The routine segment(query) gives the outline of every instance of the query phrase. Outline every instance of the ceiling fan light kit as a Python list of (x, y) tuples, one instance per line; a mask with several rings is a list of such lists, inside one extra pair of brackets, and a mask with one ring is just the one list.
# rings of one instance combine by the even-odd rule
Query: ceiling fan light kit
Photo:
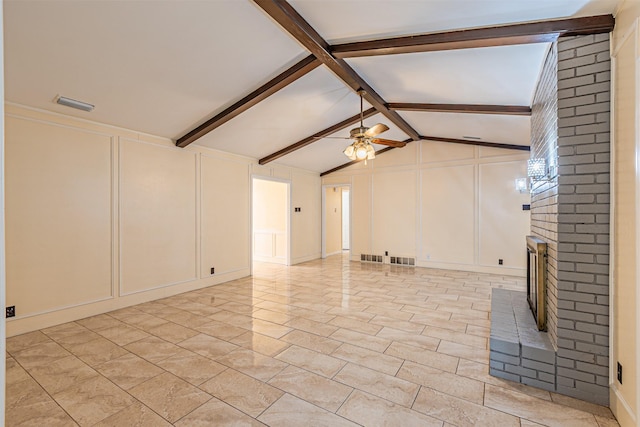
[(398, 141), (374, 138), (379, 134), (389, 130), (389, 127), (381, 123), (379, 123), (369, 128), (363, 125), (364, 114), (363, 103), (364, 90), (361, 89), (357, 92), (360, 96), (360, 126), (356, 128), (351, 129), (349, 137), (355, 141), (342, 152), (349, 158), (354, 161), (365, 160), (365, 165), (367, 160), (371, 160), (375, 158), (375, 150), (371, 143), (376, 143), (393, 147), (403, 147), (406, 143)]
[(358, 139), (353, 143), (346, 148), (343, 152), (349, 159), (354, 160), (370, 160), (375, 158), (375, 149), (369, 142), (362, 139)]
[(350, 144), (352, 145), (347, 146), (343, 152), (346, 156), (352, 160), (356, 160), (355, 149), (354, 144)]

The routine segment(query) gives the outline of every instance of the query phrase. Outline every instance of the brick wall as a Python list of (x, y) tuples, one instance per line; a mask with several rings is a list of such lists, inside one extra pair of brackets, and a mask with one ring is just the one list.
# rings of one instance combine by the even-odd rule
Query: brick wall
[[(547, 310), (547, 328), (552, 345), (557, 348), (557, 280), (558, 184), (557, 177), (553, 176), (549, 181), (540, 181), (532, 184), (531, 205), (531, 228), (532, 234), (538, 236), (547, 243), (547, 294), (546, 298)], [(531, 158), (545, 158), (548, 164), (557, 164), (558, 112), (558, 55), (556, 42), (551, 47), (545, 62), (534, 98), (532, 107), (531, 128)]]
[(610, 69), (609, 34), (562, 38), (557, 42), (558, 58), (558, 253), (557, 278), (558, 283), (557, 366), (557, 390), (562, 393), (604, 404), (608, 404), (609, 280), (609, 197), (610, 143), (609, 127)]
[[(610, 65), (609, 34), (561, 38), (552, 46), (543, 69), (532, 107), (532, 158), (545, 158), (550, 168), (550, 178), (532, 183), (531, 224), (532, 232), (548, 244), (547, 282), (548, 332), (532, 338), (528, 333), (504, 327), (504, 319), (517, 318), (522, 311), (521, 298), (514, 294), (495, 296), (512, 302), (507, 309), (492, 316), (490, 348), (491, 374), (608, 406), (609, 338), (609, 185), (610, 158), (609, 129)], [(531, 348), (545, 359), (527, 357)]]

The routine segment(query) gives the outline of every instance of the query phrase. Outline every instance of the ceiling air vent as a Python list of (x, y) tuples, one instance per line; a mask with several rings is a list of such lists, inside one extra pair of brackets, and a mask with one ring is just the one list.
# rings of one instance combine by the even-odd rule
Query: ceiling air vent
[(77, 109), (88, 112), (91, 112), (95, 107), (94, 105), (84, 102), (65, 97), (61, 96), (57, 96), (54, 101), (58, 104)]

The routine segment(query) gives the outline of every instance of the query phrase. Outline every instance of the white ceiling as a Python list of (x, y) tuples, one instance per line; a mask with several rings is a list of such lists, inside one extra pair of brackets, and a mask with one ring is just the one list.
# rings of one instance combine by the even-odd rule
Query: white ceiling
[[(234, 119), (224, 124), (199, 140), (198, 143), (209, 147), (257, 158), (264, 157), (310, 135), (327, 128), (359, 112), (360, 99), (358, 95), (348, 88), (325, 67), (321, 66), (281, 90)], [(365, 108), (371, 107), (365, 102)]]
[[(309, 54), (277, 26), (250, 1), (121, 1), (9, 0), (4, 2), (5, 50), (5, 99), (12, 101), (170, 138), (177, 138), (214, 112), (225, 108)], [(57, 93), (96, 105), (95, 111), (87, 114), (56, 105), (52, 102)]]
[(289, 0), (290, 4), (331, 44), (343, 43), (370, 39), (449, 30), (569, 17), (587, 16), (612, 13), (619, 0)]
[[(403, 112), (403, 117), (421, 135), (427, 136), (460, 139), (473, 139), (480, 138), (485, 141), (507, 144), (513, 144), (527, 146), (530, 142), (530, 118), (526, 116), (500, 115), (466, 114), (439, 113), (433, 112), (410, 112)], [(455, 126), (450, 125), (454, 122)]]
[[(4, 0), (5, 98), (9, 101), (174, 139), (236, 102), (309, 54), (303, 47), (250, 0), (177, 1), (173, 0), (134, 1)], [(529, 105), (548, 45), (539, 44), (346, 59), (350, 65), (388, 102), (502, 104)], [(618, 0), (289, 0), (293, 7), (330, 43), (334, 43), (508, 23), (613, 13)], [(259, 159), (358, 113), (359, 97), (323, 65), (194, 143)], [(455, 138), (474, 135), (485, 141), (527, 145), (530, 125), (528, 117), (444, 113), (398, 112), (419, 134)], [(348, 141), (323, 139), (275, 162), (320, 172), (336, 167), (348, 160), (341, 153)], [(95, 104), (97, 108), (89, 114), (52, 103), (58, 94)], [(408, 137), (380, 114), (369, 119), (365, 123), (383, 122), (392, 128), (380, 137), (403, 140)], [(348, 135), (348, 128), (336, 135)]]
[(446, 103), (451, 102), (472, 104), (529, 105), (549, 45), (549, 43), (534, 44), (420, 53), (352, 58), (345, 59), (387, 102), (413, 102)]

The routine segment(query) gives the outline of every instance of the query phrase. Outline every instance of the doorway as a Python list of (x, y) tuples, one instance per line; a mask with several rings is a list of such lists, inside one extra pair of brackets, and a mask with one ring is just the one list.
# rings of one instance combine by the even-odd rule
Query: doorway
[(322, 199), (323, 207), (323, 221), (322, 254), (323, 258), (342, 253), (350, 250), (351, 237), (350, 228), (350, 186), (346, 185), (329, 185), (323, 187)]
[(349, 187), (341, 187), (342, 199), (342, 251), (349, 251), (350, 249), (350, 191)]
[(290, 219), (289, 204), (290, 196), (290, 183), (271, 179), (253, 177), (252, 182), (252, 260), (262, 262), (290, 265)]

